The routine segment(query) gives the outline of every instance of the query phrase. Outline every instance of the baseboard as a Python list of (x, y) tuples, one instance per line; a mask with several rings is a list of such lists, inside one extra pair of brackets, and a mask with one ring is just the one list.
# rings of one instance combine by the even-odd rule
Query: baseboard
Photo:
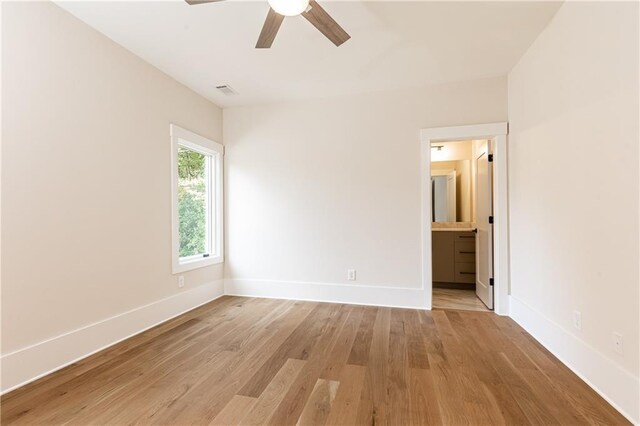
[(218, 280), (174, 295), (55, 337), (1, 356), (2, 372), (1, 395), (60, 369), (177, 316), (224, 295), (224, 280)]
[(230, 295), (253, 297), (300, 300), (352, 304), (419, 309), (426, 309), (426, 300), (425, 291), (420, 288), (402, 288), (365, 285), (353, 285), (330, 283), (266, 280), (244, 279), (225, 279), (225, 294)]
[(589, 345), (516, 297), (510, 296), (510, 316), (529, 333), (624, 416), (634, 424), (640, 424), (640, 413), (638, 405), (640, 398), (640, 380)]

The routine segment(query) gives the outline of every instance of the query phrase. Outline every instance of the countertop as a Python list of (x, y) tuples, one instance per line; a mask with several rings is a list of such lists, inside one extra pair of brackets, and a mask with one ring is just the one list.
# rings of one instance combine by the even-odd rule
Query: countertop
[(437, 232), (471, 232), (476, 228), (432, 228), (432, 231)]

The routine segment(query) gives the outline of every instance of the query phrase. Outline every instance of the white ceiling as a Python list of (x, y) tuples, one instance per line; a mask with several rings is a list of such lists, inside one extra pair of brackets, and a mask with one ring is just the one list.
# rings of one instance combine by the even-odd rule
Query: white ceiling
[[(418, 87), (434, 84), (504, 75), (511, 69), (561, 5), (557, 2), (425, 2), (319, 1), (322, 5), (353, 38), (337, 48), (301, 16), (286, 18), (271, 49), (254, 49), (255, 44), (268, 10), (267, 1), (229, 1), (193, 6), (178, 0), (161, 2), (150, 1), (56, 2), (63, 8), (174, 78), (221, 106), (242, 105), (383, 90)], [(227, 83), (239, 93), (231, 96), (220, 94), (214, 86)]]

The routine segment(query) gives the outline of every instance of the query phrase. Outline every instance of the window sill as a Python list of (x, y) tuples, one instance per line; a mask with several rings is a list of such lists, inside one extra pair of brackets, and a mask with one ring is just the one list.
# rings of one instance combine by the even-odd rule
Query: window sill
[(211, 257), (194, 260), (187, 262), (182, 263), (174, 264), (172, 268), (172, 273), (175, 274), (184, 272), (205, 267), (223, 263), (223, 256), (217, 256), (215, 257)]

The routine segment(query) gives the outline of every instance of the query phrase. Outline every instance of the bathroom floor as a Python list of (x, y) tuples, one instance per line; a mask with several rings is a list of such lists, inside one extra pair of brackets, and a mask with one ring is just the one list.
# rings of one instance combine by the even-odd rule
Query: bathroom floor
[(475, 311), (491, 312), (476, 295), (474, 290), (455, 289), (433, 288), (433, 293), (432, 304), (433, 308), (462, 310)]

